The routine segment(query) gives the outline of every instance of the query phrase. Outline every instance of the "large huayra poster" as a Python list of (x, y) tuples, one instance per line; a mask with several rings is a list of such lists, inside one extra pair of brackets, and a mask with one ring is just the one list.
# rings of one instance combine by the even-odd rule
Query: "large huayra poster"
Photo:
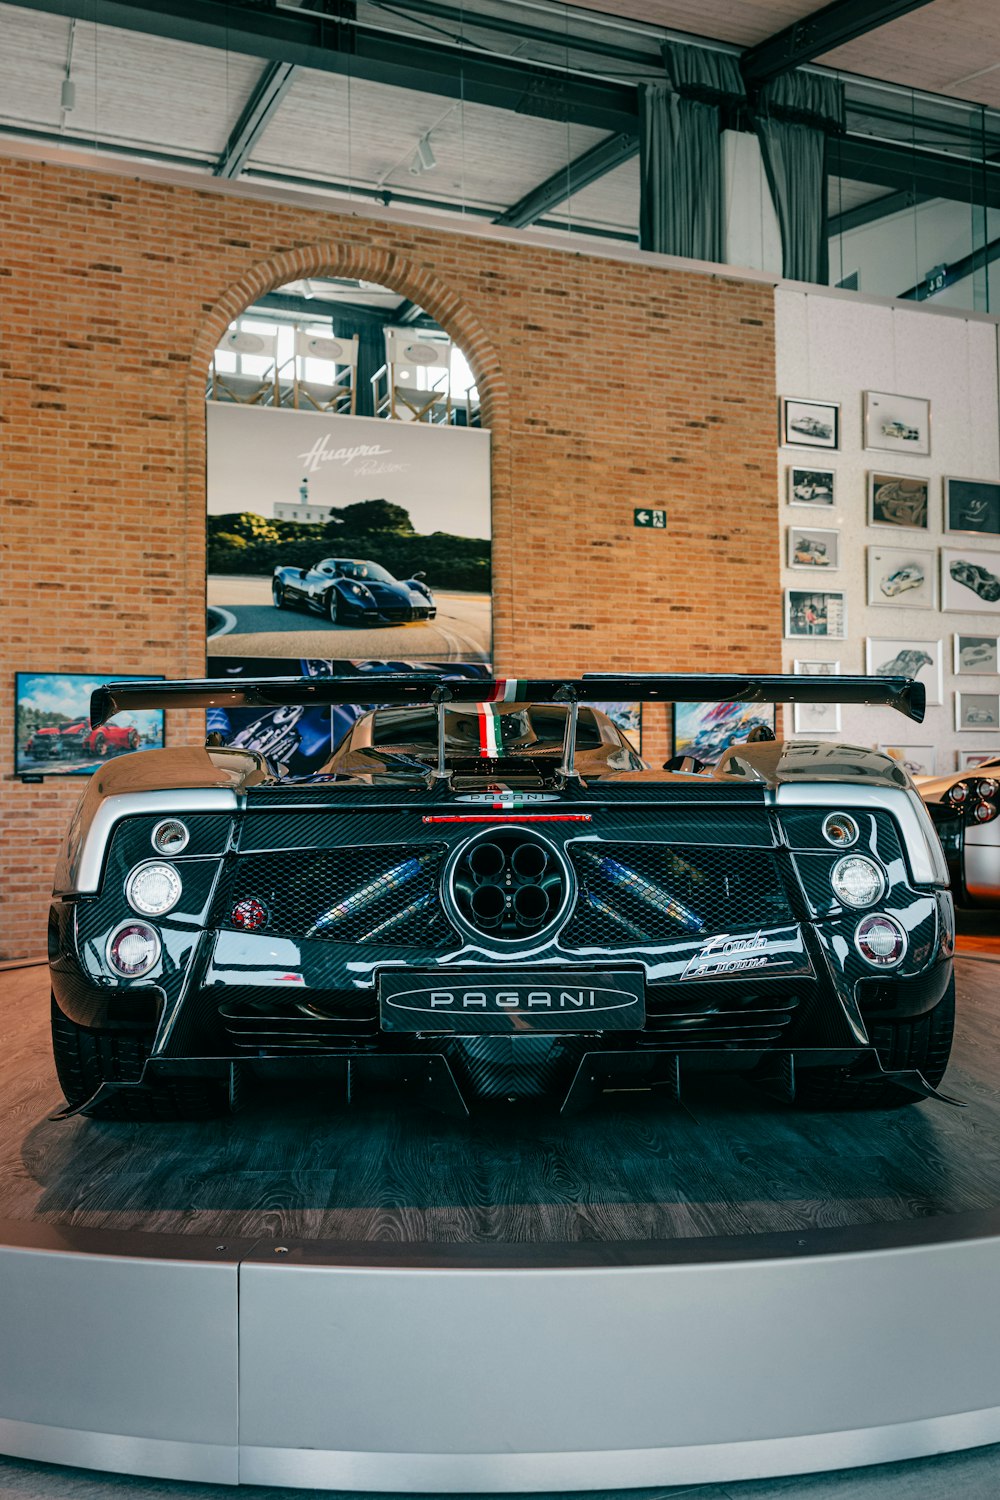
[(209, 653), (214, 657), (334, 658), (486, 663), (491, 657), (491, 538), (489, 433), (483, 430), (209, 401), (207, 405), (207, 589)]

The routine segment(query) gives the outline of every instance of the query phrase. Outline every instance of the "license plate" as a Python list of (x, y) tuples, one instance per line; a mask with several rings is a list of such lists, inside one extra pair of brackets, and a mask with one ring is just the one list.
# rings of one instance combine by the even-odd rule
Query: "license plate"
[(428, 973), (388, 970), (379, 975), (380, 1024), (385, 1031), (470, 1035), (525, 1032), (595, 1032), (642, 1029), (645, 1022), (644, 985), (642, 973), (629, 971), (608, 972), (565, 968), (553, 971), (511, 972), (499, 979), (495, 970)]

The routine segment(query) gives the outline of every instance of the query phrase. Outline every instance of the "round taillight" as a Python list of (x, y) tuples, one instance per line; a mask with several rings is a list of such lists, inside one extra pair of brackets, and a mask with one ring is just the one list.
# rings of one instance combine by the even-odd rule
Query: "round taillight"
[(969, 788), (967, 784), (963, 782), (958, 782), (949, 788), (947, 795), (949, 800), (953, 805), (960, 806), (967, 800), (969, 793)]
[(148, 861), (134, 868), (127, 880), (125, 888), (126, 899), (135, 911), (147, 916), (161, 916), (172, 910), (180, 898), (183, 884), (178, 873), (171, 865), (156, 861)]
[(838, 899), (846, 905), (854, 907), (870, 906), (880, 899), (885, 889), (885, 878), (879, 866), (864, 855), (851, 855), (837, 862), (831, 874), (831, 882)]
[(995, 778), (983, 778), (978, 782), (977, 789), (978, 795), (982, 798), (987, 799), (991, 799), (997, 796), (998, 790), (1000, 790), (1000, 784)]
[(122, 977), (131, 978), (139, 977), (149, 972), (160, 958), (161, 944), (157, 932), (145, 923), (132, 921), (121, 925), (109, 938), (106, 951), (107, 960), (111, 968)]
[(186, 825), (178, 819), (169, 818), (160, 821), (153, 829), (151, 842), (159, 854), (170, 856), (176, 856), (186, 848), (190, 839), (190, 832)]
[(855, 944), (862, 957), (875, 968), (895, 968), (905, 956), (907, 943), (905, 931), (896, 919), (886, 914), (872, 914), (862, 919), (855, 932)]
[(238, 901), (234, 906), (231, 913), (232, 925), (244, 931), (252, 931), (257, 930), (265, 926), (268, 920), (268, 910), (262, 902), (253, 898), (249, 898)]
[(837, 847), (847, 848), (855, 844), (859, 836), (859, 829), (855, 820), (848, 813), (830, 813), (823, 822), (823, 835), (827, 842)]
[(977, 823), (984, 824), (996, 818), (998, 814), (998, 807), (992, 802), (978, 801), (971, 807), (971, 817)]

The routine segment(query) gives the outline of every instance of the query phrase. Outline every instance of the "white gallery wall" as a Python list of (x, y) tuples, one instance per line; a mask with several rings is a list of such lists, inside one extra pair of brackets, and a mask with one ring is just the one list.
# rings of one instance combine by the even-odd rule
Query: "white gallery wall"
[[(892, 710), (844, 706), (840, 724), (806, 728), (800, 711), (797, 738), (821, 738), (907, 749), (910, 764), (933, 761), (938, 772), (957, 769), (959, 751), (1000, 751), (1000, 726), (956, 729), (956, 692), (994, 697), (1000, 693), (997, 670), (955, 675), (954, 636), (996, 637), (1000, 631), (1000, 605), (979, 602), (970, 590), (959, 590), (974, 608), (953, 612), (942, 610), (941, 548), (1000, 573), (1000, 536), (946, 534), (943, 483), (947, 477), (1000, 482), (1000, 415), (997, 320), (975, 315), (961, 316), (903, 304), (881, 305), (851, 294), (779, 287), (775, 292), (778, 396), (840, 404), (839, 447), (834, 450), (782, 445), (778, 451), (783, 589), (843, 591), (846, 602), (845, 639), (838, 640), (819, 634), (784, 641), (784, 668), (791, 673), (797, 660), (839, 664), (842, 674), (866, 671), (866, 641), (893, 642), (893, 648), (873, 646), (873, 670), (900, 648), (938, 656), (941, 667), (941, 702), (929, 707), (924, 725), (914, 725)], [(863, 402), (865, 390), (930, 400), (930, 455), (865, 450), (863, 432)], [(930, 480), (928, 529), (868, 524), (868, 475), (873, 472)], [(876, 587), (870, 604), (869, 573), (872, 549), (912, 550), (930, 555), (933, 607), (915, 607), (922, 590), (906, 589), (889, 599)], [(789, 567), (788, 526), (816, 526), (834, 531), (838, 566)], [(835, 471), (834, 505), (823, 507), (788, 503), (788, 470), (792, 467)], [(935, 697), (932, 668), (920, 672)], [(785, 733), (795, 730), (790, 709)]]

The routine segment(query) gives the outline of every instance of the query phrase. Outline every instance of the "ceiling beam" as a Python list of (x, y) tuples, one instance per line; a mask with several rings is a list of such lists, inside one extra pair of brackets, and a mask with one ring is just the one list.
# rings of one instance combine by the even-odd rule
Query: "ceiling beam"
[(214, 169), (214, 175), (227, 179), (234, 179), (239, 176), (263, 133), (291, 85), (297, 71), (296, 65), (285, 62), (271, 62), (266, 65), (245, 106)]
[(637, 129), (637, 95), (634, 86), (468, 48), (347, 23), (339, 16), (252, 4), (250, 0), (85, 0), (13, 0), (26, 8), (188, 43), (296, 65), (561, 122), (579, 123), (613, 132)]
[(922, 196), (1000, 209), (1000, 163), (989, 160), (984, 162), (877, 140), (869, 136), (832, 136), (828, 142), (828, 165), (831, 176), (879, 185), (893, 192), (909, 192)]
[(987, 267), (1000, 258), (1000, 238), (996, 238), (953, 262), (937, 268), (935, 273), (926, 277), (918, 284), (899, 294), (901, 299), (922, 301)]
[(928, 4), (931, 0), (832, 0), (832, 2), (746, 50), (741, 56), (741, 67), (745, 81), (754, 86), (759, 86), (782, 74), (822, 56), (838, 47)]
[(831, 237), (864, 227), (898, 212), (917, 207), (928, 200), (926, 195), (917, 193), (909, 187), (894, 192), (890, 192), (870, 201), (828, 216), (828, 232)]
[(636, 155), (639, 150), (638, 134), (623, 132), (605, 139), (557, 171), (497, 217), (495, 222), (508, 227), (522, 228), (536, 222), (552, 209)]
[[(340, 318), (358, 324), (370, 324), (378, 326), (406, 324), (417, 328), (434, 328), (438, 326), (432, 317), (404, 302), (397, 308), (380, 308), (344, 301), (333, 301), (318, 297), (309, 298), (284, 291), (276, 291), (261, 295), (253, 304), (253, 308), (288, 313), (304, 320), (320, 322), (330, 319), (335, 325)], [(406, 316), (407, 306), (413, 311)]]

